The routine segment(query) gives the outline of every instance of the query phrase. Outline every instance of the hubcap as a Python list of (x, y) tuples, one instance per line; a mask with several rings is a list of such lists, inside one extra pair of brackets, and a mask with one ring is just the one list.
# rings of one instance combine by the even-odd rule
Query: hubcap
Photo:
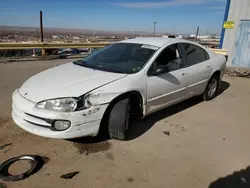
[(212, 79), (211, 83), (209, 84), (208, 91), (208, 96), (211, 97), (216, 93), (217, 87), (218, 84), (216, 79), (214, 79), (216, 78)]

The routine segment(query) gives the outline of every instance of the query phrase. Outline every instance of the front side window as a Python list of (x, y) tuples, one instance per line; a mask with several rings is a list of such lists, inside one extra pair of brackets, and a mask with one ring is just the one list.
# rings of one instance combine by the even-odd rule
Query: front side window
[(158, 47), (150, 45), (146, 45), (133, 43), (117, 43), (112, 45), (111, 45), (97, 51), (93, 53), (87, 57), (81, 60), (74, 62), (75, 64), (95, 69), (111, 72), (123, 73), (130, 74), (135, 73), (141, 70), (143, 67), (157, 50), (159, 48)]
[(207, 52), (198, 46), (192, 44), (186, 43), (181, 44), (183, 45), (185, 53), (186, 53), (187, 65), (190, 66), (203, 62), (209, 59)]
[(179, 46), (178, 44), (174, 44), (167, 47), (161, 52), (152, 65), (149, 70), (149, 74), (155, 75), (155, 73), (162, 73), (174, 71), (182, 68), (184, 64), (184, 59), (182, 55), (179, 50)]

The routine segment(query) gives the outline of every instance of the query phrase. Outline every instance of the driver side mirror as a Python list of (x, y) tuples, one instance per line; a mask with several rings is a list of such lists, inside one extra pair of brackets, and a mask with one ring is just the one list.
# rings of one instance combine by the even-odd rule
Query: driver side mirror
[(151, 76), (155, 76), (168, 72), (169, 70), (167, 66), (162, 66), (154, 67), (155, 66), (151, 67), (149, 74)]

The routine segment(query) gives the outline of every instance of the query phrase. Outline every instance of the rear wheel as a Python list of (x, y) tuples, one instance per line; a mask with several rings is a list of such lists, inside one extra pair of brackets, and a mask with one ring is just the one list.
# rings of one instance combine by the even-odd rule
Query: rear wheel
[(108, 120), (108, 130), (110, 138), (120, 140), (126, 140), (128, 136), (128, 131), (130, 123), (131, 117), (131, 102), (129, 97), (125, 97), (121, 99), (114, 104), (110, 112)]
[(213, 75), (215, 76), (212, 76), (208, 83), (207, 87), (204, 93), (203, 94), (203, 99), (207, 101), (210, 100), (211, 100), (216, 97), (217, 94), (219, 90), (220, 82), (220, 77), (217, 75)]

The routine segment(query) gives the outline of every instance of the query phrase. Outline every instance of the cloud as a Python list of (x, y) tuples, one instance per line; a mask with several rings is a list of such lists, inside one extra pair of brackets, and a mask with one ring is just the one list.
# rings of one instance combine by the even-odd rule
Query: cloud
[(167, 0), (165, 1), (161, 1), (143, 2), (125, 2), (117, 3), (115, 4), (123, 7), (132, 8), (156, 8), (167, 7), (176, 6), (191, 5), (195, 5), (211, 3), (225, 3), (226, 0)]

